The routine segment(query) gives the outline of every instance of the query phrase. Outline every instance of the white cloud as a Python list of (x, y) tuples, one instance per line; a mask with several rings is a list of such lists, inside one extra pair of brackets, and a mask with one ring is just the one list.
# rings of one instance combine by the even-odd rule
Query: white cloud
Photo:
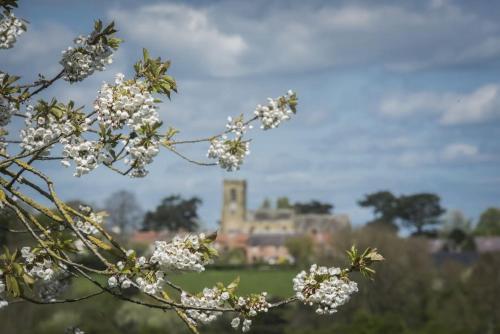
[(456, 95), (456, 102), (453, 101), (448, 97), (445, 103), (447, 105), (441, 118), (442, 123), (447, 124), (454, 124), (480, 122), (500, 115), (500, 87), (497, 85), (486, 85), (469, 94), (461, 95)]
[(28, 25), (28, 31), (19, 37), (14, 49), (8, 50), (3, 50), (0, 59), (1, 63), (12, 66), (22, 66), (24, 70), (28, 67), (33, 69), (33, 71), (38, 71), (42, 68), (45, 73), (53, 72), (61, 66), (58, 63), (60, 59), (61, 51), (71, 44), (75, 36), (68, 28), (60, 24), (54, 23), (43, 23), (39, 24)]
[(478, 156), (480, 150), (475, 146), (470, 144), (462, 143), (455, 143), (447, 146), (443, 149), (442, 154), (442, 159), (449, 161), (453, 160), (470, 159)]
[(405, 167), (412, 168), (427, 165), (446, 164), (450, 163), (478, 161), (488, 157), (482, 154), (481, 154), (478, 147), (472, 144), (464, 143), (451, 143), (439, 149), (435, 149), (429, 148), (423, 149), (407, 150), (403, 152), (396, 158), (400, 166)]
[(433, 112), (438, 114), (440, 123), (447, 125), (474, 123), (480, 123), (500, 116), (500, 86), (495, 84), (488, 84), (480, 87), (470, 93), (459, 94), (457, 93), (444, 93), (422, 92), (394, 95), (384, 98), (380, 104), (380, 112), (385, 115), (395, 117), (400, 117), (420, 113)]
[(127, 39), (159, 51), (163, 54), (175, 59), (180, 66), (191, 67), (216, 75), (224, 76), (230, 73), (238, 73), (240, 69), (238, 59), (247, 48), (246, 43), (242, 36), (234, 33), (225, 33), (218, 28), (215, 20), (209, 17), (206, 10), (177, 4), (156, 4), (143, 6), (136, 9), (128, 10), (118, 9), (110, 11), (109, 16), (117, 21)]

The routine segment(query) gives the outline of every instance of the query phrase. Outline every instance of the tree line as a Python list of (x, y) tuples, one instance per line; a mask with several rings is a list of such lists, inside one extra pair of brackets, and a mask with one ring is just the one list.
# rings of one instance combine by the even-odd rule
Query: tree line
[[(455, 210), (450, 211), (445, 215), (447, 211), (442, 205), (440, 196), (434, 193), (425, 193), (403, 194), (398, 196), (387, 190), (383, 190), (367, 194), (357, 202), (362, 208), (371, 208), (374, 218), (366, 223), (367, 227), (387, 230), (397, 232), (401, 228), (411, 229), (413, 235), (423, 235), (434, 236), (438, 235), (440, 230), (446, 230), (448, 234), (455, 234), (458, 239), (458, 233), (464, 233), (478, 235), (500, 235), (500, 208), (490, 207), (481, 214), (475, 227), (472, 221), (464, 217), (462, 213)], [(158, 231), (162, 230), (177, 231), (182, 230), (190, 232), (198, 230), (201, 223), (198, 211), (203, 202), (198, 196), (184, 197), (178, 194), (165, 196), (154, 209), (144, 212), (138, 202), (134, 194), (128, 191), (122, 190), (112, 194), (105, 202), (104, 209), (108, 212), (110, 225), (121, 231), (144, 230), (151, 230)], [(274, 204), (266, 197), (259, 209), (293, 209), (296, 214), (331, 214), (336, 206), (332, 203), (316, 200), (292, 203), (288, 197), (278, 197)]]

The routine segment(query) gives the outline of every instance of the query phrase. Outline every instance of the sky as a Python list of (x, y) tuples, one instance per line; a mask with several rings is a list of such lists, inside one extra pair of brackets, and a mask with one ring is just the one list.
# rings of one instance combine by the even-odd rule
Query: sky
[[(20, 37), (15, 48), (0, 53), (1, 70), (21, 76), (29, 82), (40, 72), (50, 77), (60, 70), (61, 51), (71, 45), (74, 37), (91, 32), (93, 19), (114, 20), (124, 42), (108, 68), (79, 83), (59, 82), (44, 93), (45, 99), (55, 95), (61, 102), (70, 99), (90, 109), (103, 81), (111, 82), (117, 72), (132, 75), (132, 64), (141, 57), (142, 47), (148, 48), (152, 55), (172, 60), (171, 73), (177, 80), (179, 92), (161, 104), (160, 111), (164, 124), (181, 130), (178, 140), (209, 136), (224, 131), (227, 116), (251, 115), (256, 105), (292, 89), (299, 94), (298, 114), (274, 131), (251, 130), (251, 151), (240, 171), (229, 173), (217, 167), (201, 167), (190, 164), (163, 150), (150, 167), (150, 174), (145, 179), (129, 179), (102, 167), (81, 178), (74, 178), (72, 169), (65, 169), (56, 162), (44, 163), (43, 169), (56, 181), (58, 192), (67, 200), (78, 198), (101, 206), (114, 191), (124, 189), (134, 193), (145, 210), (152, 209), (167, 195), (198, 196), (204, 201), (199, 214), (206, 228), (215, 228), (220, 215), (223, 179), (246, 179), (248, 183), (248, 206), (255, 209), (267, 197), (288, 196), (292, 202), (314, 199), (334, 203), (336, 212), (348, 214), (355, 225), (363, 224), (372, 218), (370, 210), (359, 207), (356, 202), (369, 192), (387, 189), (398, 195), (419, 192), (439, 193), (446, 208), (462, 210), (466, 216), (476, 220), (486, 207), (500, 205), (500, 3), (487, 1), (264, 1), (116, 1), (21, 0), (16, 15), (29, 21), (28, 32)], [(205, 160), (208, 144), (178, 148), (182, 153), (199, 160)]]

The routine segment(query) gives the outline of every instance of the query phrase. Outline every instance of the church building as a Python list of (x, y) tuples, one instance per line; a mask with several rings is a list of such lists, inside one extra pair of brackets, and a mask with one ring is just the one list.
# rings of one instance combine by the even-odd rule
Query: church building
[(316, 246), (320, 247), (327, 244), (333, 234), (338, 230), (350, 227), (350, 218), (344, 214), (297, 214), (293, 208), (262, 208), (255, 210), (247, 210), (247, 184), (245, 180), (224, 180), (223, 187), (223, 201), (218, 240), (218, 246), (224, 250), (240, 248), (245, 251), (247, 262), (262, 262), (275, 263), (285, 261), (293, 262), (285, 243), (289, 238), (309, 236)]

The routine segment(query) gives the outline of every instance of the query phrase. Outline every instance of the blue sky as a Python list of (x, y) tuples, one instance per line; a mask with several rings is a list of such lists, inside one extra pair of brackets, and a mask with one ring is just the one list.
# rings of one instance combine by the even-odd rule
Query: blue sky
[[(294, 89), (299, 95), (299, 112), (293, 120), (272, 131), (252, 130), (251, 153), (241, 171), (228, 173), (218, 168), (203, 168), (188, 164), (167, 152), (162, 152), (156, 159), (147, 178), (130, 180), (102, 168), (80, 179), (72, 177), (72, 171), (52, 163), (44, 168), (58, 183), (58, 188), (65, 199), (80, 198), (99, 204), (115, 190), (126, 189), (134, 192), (145, 209), (153, 208), (163, 197), (172, 193), (200, 196), (204, 202), (200, 213), (207, 227), (214, 227), (220, 212), (223, 178), (247, 179), (249, 183), (249, 206), (255, 208), (266, 197), (289, 196), (293, 202), (317, 199), (334, 203), (336, 212), (349, 214), (356, 225), (371, 219), (371, 212), (355, 204), (366, 193), (386, 189), (398, 194), (426, 191), (439, 193), (448, 209), (462, 209), (467, 216), (475, 218), (488, 206), (500, 206), (500, 43), (499, 3), (486, 1), (209, 1), (176, 2), (164, 1), (85, 1), (39, 0), (21, 2), (16, 14), (30, 21), (28, 33), (21, 36), (15, 49), (0, 53), (1, 69), (33, 80), (38, 72), (53, 76), (59, 69), (60, 52), (71, 44), (75, 35), (89, 33), (94, 19), (114, 20), (125, 42), (106, 71), (74, 85), (59, 83), (45, 94), (91, 106), (102, 81), (111, 81), (117, 72), (131, 73), (131, 66), (140, 56), (142, 47), (147, 47), (153, 54), (172, 60), (172, 74), (177, 78), (179, 93), (161, 106), (161, 115), (166, 124), (180, 129), (179, 139), (215, 134), (223, 130), (227, 115), (251, 114), (256, 104)], [(207, 145), (182, 148), (191, 157), (205, 158)]]

